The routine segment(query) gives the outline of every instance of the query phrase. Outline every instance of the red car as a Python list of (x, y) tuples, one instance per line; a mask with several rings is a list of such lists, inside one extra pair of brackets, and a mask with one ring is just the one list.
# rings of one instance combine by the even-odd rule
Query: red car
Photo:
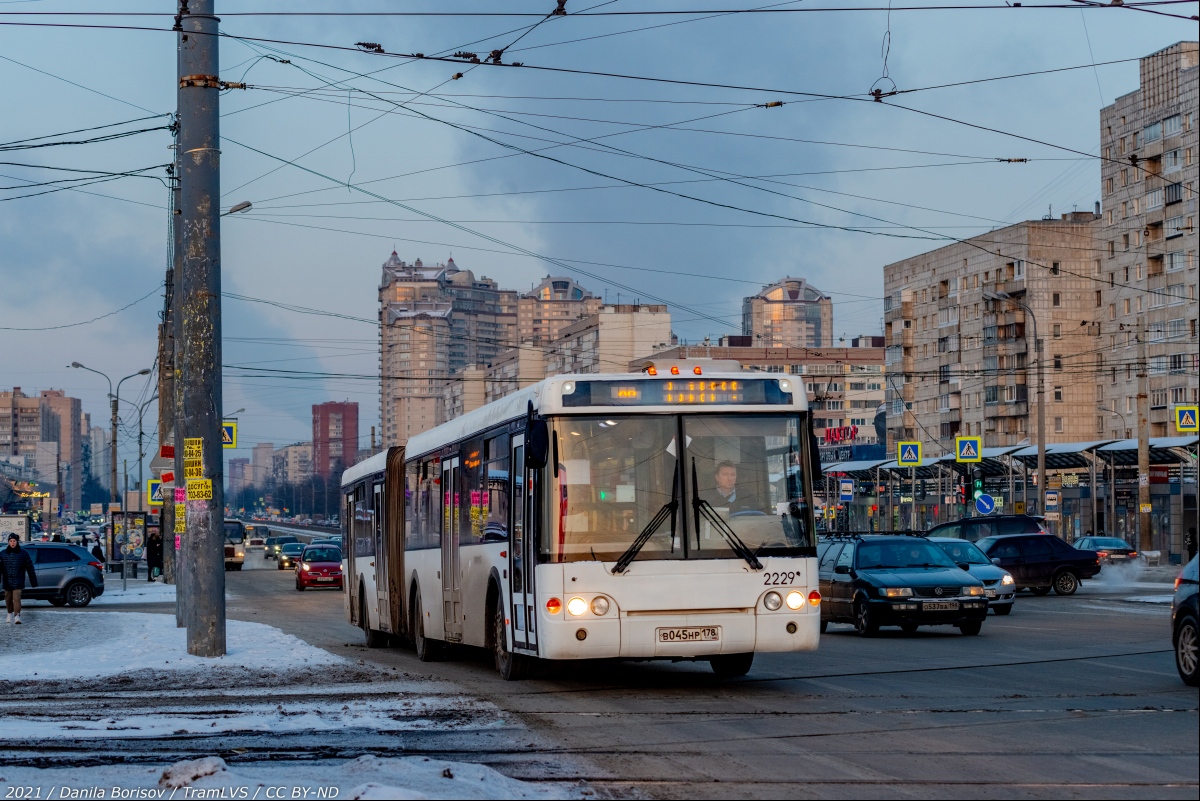
[(297, 591), (302, 591), (310, 587), (328, 587), (340, 590), (344, 587), (341, 552), (338, 547), (322, 545), (320, 546), (309, 546), (304, 549), (297, 562), (295, 570)]

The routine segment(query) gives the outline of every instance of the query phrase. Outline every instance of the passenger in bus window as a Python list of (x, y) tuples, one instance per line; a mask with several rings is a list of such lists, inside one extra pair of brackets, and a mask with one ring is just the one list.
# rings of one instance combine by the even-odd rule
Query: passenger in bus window
[(727, 508), (731, 513), (741, 511), (762, 509), (762, 505), (758, 498), (754, 496), (749, 486), (739, 485), (738, 476), (738, 467), (729, 461), (720, 461), (714, 472), (714, 488), (700, 494), (702, 498), (715, 508)]

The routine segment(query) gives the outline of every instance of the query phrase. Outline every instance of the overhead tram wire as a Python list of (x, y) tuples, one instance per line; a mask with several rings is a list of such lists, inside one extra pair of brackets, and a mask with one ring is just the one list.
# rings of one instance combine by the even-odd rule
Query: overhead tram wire
[(0, 326), (0, 330), (15, 331), (47, 331), (78, 327), (94, 323), (120, 313), (144, 301), (157, 293), (164, 287), (161, 283), (150, 292), (125, 306), (87, 320), (50, 326), (34, 327), (24, 327)]
[[(158, 114), (124, 121), (68, 131), (16, 140), (0, 143), (0, 149), (8, 148), (17, 145), (37, 142), (46, 139), (54, 139), (59, 137), (101, 130), (171, 116), (170, 114)], [(152, 128), (144, 130), (162, 130), (170, 126), (162, 126), (157, 128)]]

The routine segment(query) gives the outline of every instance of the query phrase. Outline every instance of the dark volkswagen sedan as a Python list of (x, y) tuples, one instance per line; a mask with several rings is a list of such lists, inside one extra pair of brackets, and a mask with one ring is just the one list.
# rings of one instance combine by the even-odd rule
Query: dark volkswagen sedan
[(1018, 590), (1029, 589), (1036, 595), (1046, 595), (1052, 588), (1058, 595), (1071, 595), (1076, 592), (1082, 580), (1096, 576), (1101, 570), (1099, 555), (1095, 551), (1076, 549), (1057, 537), (1038, 534), (990, 537), (979, 541), (977, 545), (995, 564), (1012, 574)]
[(1138, 553), (1126, 540), (1117, 537), (1097, 536), (1086, 536), (1075, 541), (1074, 547), (1078, 549), (1096, 551), (1101, 561), (1110, 564), (1127, 562), (1138, 558)]
[(821, 630), (825, 630), (829, 622), (853, 624), (860, 636), (872, 636), (883, 626), (898, 626), (906, 633), (914, 633), (920, 625), (954, 625), (965, 635), (979, 634), (989, 605), (982, 582), (953, 562), (941, 548), (922, 537), (898, 536), (856, 535), (832, 538), (822, 542), (818, 552), (821, 601)]

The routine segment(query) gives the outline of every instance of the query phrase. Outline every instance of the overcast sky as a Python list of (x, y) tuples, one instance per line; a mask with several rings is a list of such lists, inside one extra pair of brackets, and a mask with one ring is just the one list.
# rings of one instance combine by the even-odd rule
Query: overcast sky
[[(1094, 158), (864, 100), (873, 85), (889, 90), (882, 47), (891, 25), (886, 71), (901, 91), (1063, 67), (1084, 69), (915, 92), (888, 102), (1088, 153), (1097, 153), (1099, 108), (1138, 86), (1137, 58), (1196, 34), (1196, 23), (1123, 8), (850, 11), (773, 14), (551, 18), (506, 50), (504, 62), (754, 88), (750, 91), (537, 70), (462, 66), (308, 46), (376, 42), (391, 53), (485, 52), (514, 42), (535, 19), (527, 17), (238, 17), (229, 11), (421, 10), (547, 12), (554, 0), (463, 3), (299, 0), (218, 4), (224, 34), (296, 42), (274, 45), (226, 37), (221, 46), (222, 78), (252, 86), (223, 96), (223, 205), (251, 200), (254, 211), (224, 219), (224, 292), (373, 321), (381, 266), (394, 247), (403, 260), (446, 261), (522, 290), (559, 268), (521, 252), (571, 261), (575, 278), (612, 301), (669, 301), (676, 333), (687, 340), (738, 332), (741, 297), (785, 275), (804, 277), (834, 297), (835, 336), (881, 333), (882, 265), (1012, 222), (1091, 207), (1099, 197), (1099, 167)], [(118, 378), (152, 365), (168, 238), (163, 165), (171, 159), (169, 133), (159, 130), (97, 144), (5, 151), (0, 182), (0, 325), (6, 329), (71, 326), (39, 331), (0, 330), (0, 387), (68, 389), (99, 424), (106, 425), (105, 380), (65, 366), (75, 360)], [(165, 114), (174, 109), (175, 37), (171, 32), (0, 25), (0, 143)], [(224, 301), (225, 365), (224, 410), (240, 409), (242, 456), (257, 442), (283, 444), (311, 438), (311, 403), (344, 399), (360, 402), (362, 447), (379, 415), (377, 381), (265, 372), (287, 370), (372, 376), (378, 371), (375, 325), (229, 298)], [(170, 28), (171, 17), (14, 17), (11, 13), (88, 10), (174, 12), (171, 2), (0, 1), (0, 22), (75, 23)], [(570, 2), (567, 11), (698, 10), (765, 7), (726, 0)], [(29, 197), (63, 185), (19, 187), (86, 175), (46, 167), (145, 174)], [(462, 226), (456, 229), (345, 186), (346, 182)], [(145, 402), (154, 390), (141, 378), (125, 382), (121, 398)], [(165, 116), (66, 138), (159, 127)], [(862, 3), (810, 0), (773, 7), (809, 10)], [(122, 458), (137, 459), (131, 438), (122, 436)], [(1160, 8), (1195, 15), (1195, 3)], [(261, 154), (299, 162), (308, 172)]]

